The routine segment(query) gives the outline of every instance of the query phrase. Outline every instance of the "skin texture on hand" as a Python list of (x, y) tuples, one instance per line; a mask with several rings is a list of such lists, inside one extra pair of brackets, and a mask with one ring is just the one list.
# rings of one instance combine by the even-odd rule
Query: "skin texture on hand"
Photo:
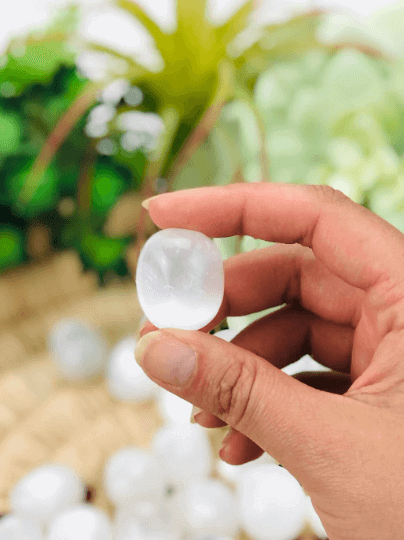
[[(404, 527), (404, 316), (404, 235), (381, 218), (330, 187), (258, 183), (186, 190), (157, 196), (149, 202), (150, 217), (158, 227), (193, 229), (212, 237), (246, 235), (277, 243), (267, 248), (235, 256), (225, 261), (225, 296), (219, 313), (209, 326), (199, 331), (165, 329), (159, 332), (148, 322), (142, 330), (136, 358), (150, 378), (163, 387), (203, 410), (195, 418), (204, 427), (231, 426), (232, 430), (220, 455), (228, 463), (239, 464), (256, 459), (265, 450), (291, 472), (309, 494), (331, 540), (402, 540)], [(251, 324), (229, 343), (207, 333), (227, 316), (241, 316), (284, 304), (287, 306)], [(335, 371), (291, 377), (279, 370), (306, 354)], [(182, 375), (168, 382), (155, 376), (162, 365), (165, 350), (169, 351), (173, 373)], [(175, 364), (180, 358), (188, 362), (188, 372), (183, 371)], [(190, 358), (197, 359), (193, 371), (189, 366)], [(177, 360), (175, 350), (182, 351)]]

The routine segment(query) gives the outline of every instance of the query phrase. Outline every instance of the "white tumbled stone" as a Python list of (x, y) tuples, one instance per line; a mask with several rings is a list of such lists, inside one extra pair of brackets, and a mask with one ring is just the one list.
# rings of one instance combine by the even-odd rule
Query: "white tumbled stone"
[(36, 522), (27, 517), (15, 514), (9, 514), (0, 519), (0, 540), (43, 540), (42, 529), (40, 525)]
[(155, 234), (147, 241), (142, 250), (138, 261), (136, 277), (137, 292), (140, 304), (148, 319), (158, 328), (177, 328), (189, 330), (197, 330), (202, 328), (214, 319), (220, 308), (224, 293), (224, 276), (223, 263), (219, 249), (210, 238), (199, 232), (182, 229), (165, 229)]
[(19, 480), (12, 489), (9, 496), (11, 509), (17, 514), (29, 517), (38, 522), (45, 522), (50, 519), (58, 512), (68, 507), (79, 503), (83, 501), (85, 488), (84, 484), (75, 471), (64, 465), (50, 464), (36, 468)]
[(102, 335), (85, 323), (79, 320), (69, 319), (61, 320), (52, 328), (48, 338), (48, 345), (50, 350), (53, 355), (53, 359), (60, 374), (65, 378), (72, 381), (86, 380), (102, 373), (105, 368), (107, 360), (107, 345)]
[(300, 534), (306, 523), (306, 496), (298, 481), (285, 469), (274, 464), (263, 464), (250, 468), (244, 472), (238, 483), (238, 510), (240, 515), (242, 526), (248, 535), (258, 540), (293, 540)]
[(47, 540), (112, 540), (112, 528), (110, 520), (106, 512), (89, 504), (82, 504), (68, 509), (62, 512), (55, 517), (50, 524)]
[(111, 396), (120, 401), (131, 402), (141, 402), (155, 397), (161, 388), (147, 376), (135, 360), (134, 351), (137, 343), (135, 337), (127, 337), (117, 343), (110, 353), (106, 377), (108, 390)]
[(134, 504), (137, 502), (151, 502), (158, 505), (161, 501), (164, 495), (165, 484), (162, 465), (157, 458), (146, 451), (134, 446), (129, 446), (120, 450), (114, 454), (108, 459), (104, 469), (104, 486), (107, 496), (111, 502), (118, 506), (123, 505)]

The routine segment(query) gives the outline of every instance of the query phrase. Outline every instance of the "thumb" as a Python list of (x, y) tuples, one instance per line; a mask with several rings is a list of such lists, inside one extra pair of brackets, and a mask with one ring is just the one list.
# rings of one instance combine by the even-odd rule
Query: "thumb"
[(325, 475), (329, 465), (335, 461), (335, 452), (346, 446), (347, 427), (346, 420), (349, 416), (348, 398), (312, 388), (283, 372), (265, 360), (251, 352), (211, 335), (196, 331), (166, 329), (149, 333), (140, 340), (135, 352), (136, 359), (148, 376), (162, 387), (202, 409), (213, 414), (249, 438), (287, 468), (307, 490), (318, 490), (326, 480)]

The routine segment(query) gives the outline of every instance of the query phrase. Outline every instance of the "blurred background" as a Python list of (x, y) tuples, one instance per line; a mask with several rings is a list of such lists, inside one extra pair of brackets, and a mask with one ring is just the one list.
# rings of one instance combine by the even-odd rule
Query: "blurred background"
[[(36, 465), (56, 461), (72, 467), (98, 493), (92, 501), (112, 516), (115, 509), (103, 490), (100, 474), (109, 455), (129, 443), (148, 448), (154, 432), (165, 423), (168, 413), (155, 394), (134, 390), (125, 394), (111, 389), (111, 350), (120, 340), (136, 335), (142, 316), (133, 281), (139, 254), (146, 240), (157, 230), (140, 204), (145, 198), (168, 191), (239, 182), (273, 182), (330, 185), (404, 231), (404, 3), (381, 0), (176, 0), (79, 0), (15, 0), (3, 6), (0, 28), (0, 458), (0, 511), (10, 512), (10, 488)], [(106, 341), (99, 367), (74, 380), (62, 368), (61, 351), (70, 339), (92, 350), (79, 331), (75, 338), (58, 337), (55, 325), (68, 319), (84, 325), (97, 342)], [(224, 258), (268, 244), (248, 237), (215, 240)], [(267, 312), (225, 321), (221, 329), (240, 330)], [(208, 434), (216, 457), (223, 430)], [(89, 438), (85, 421), (94, 428), (96, 416), (101, 426)], [(78, 413), (83, 407), (94, 412), (90, 423)], [(312, 538), (314, 525), (306, 527), (306, 538)], [(176, 402), (179, 408), (189, 414), (188, 404)], [(171, 412), (170, 421), (184, 413)], [(98, 417), (102, 401), (104, 417)]]

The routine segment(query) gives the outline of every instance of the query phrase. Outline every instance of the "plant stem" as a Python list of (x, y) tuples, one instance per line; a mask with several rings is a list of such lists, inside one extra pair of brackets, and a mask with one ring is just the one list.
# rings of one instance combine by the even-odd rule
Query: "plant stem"
[(88, 214), (91, 210), (92, 192), (92, 185), (95, 162), (95, 154), (93, 144), (90, 144), (89, 147), (85, 153), (81, 164), (79, 176), (77, 184), (77, 202), (80, 213), (84, 215)]
[(88, 82), (71, 106), (59, 120), (40, 151), (28, 175), (25, 183), (19, 195), (19, 204), (25, 206), (31, 199), (39, 185), (46, 170), (59, 148), (71, 131), (77, 122), (83, 115), (94, 101), (101, 87), (100, 83)]
[(169, 187), (177, 175), (189, 160), (193, 154), (201, 145), (206, 139), (219, 117), (223, 107), (231, 95), (233, 90), (233, 67), (229, 62), (224, 62), (219, 66), (218, 75), (218, 82), (216, 91), (212, 99), (201, 120), (185, 142), (169, 172), (167, 181)]

